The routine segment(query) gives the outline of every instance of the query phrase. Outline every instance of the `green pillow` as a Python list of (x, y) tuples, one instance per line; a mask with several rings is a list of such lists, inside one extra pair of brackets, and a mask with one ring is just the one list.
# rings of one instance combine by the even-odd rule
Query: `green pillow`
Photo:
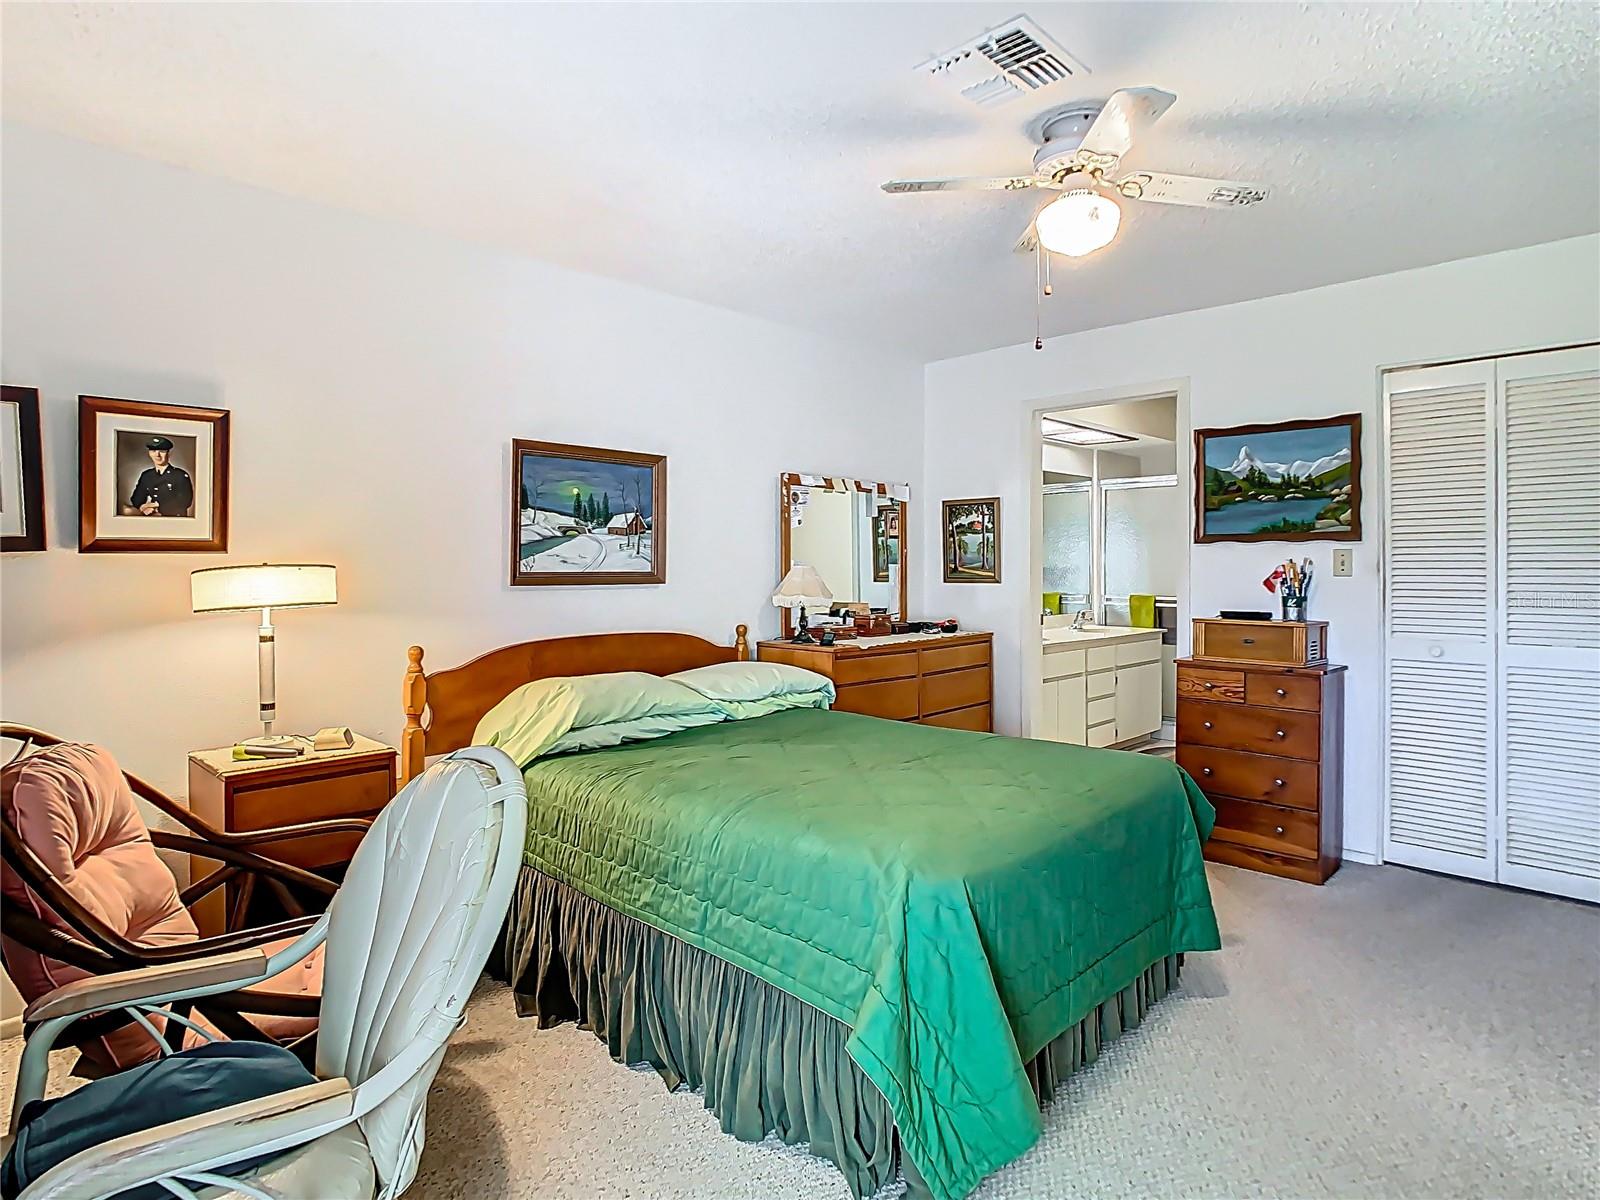
[[(500, 747), (521, 767), (546, 754), (658, 736), (728, 718), (713, 702), (684, 685), (639, 671), (604, 674), (550, 678), (527, 683), (511, 692), (481, 719), (474, 732), (473, 743)], [(576, 731), (589, 731), (589, 738), (568, 738)], [(627, 727), (602, 734), (601, 729), (613, 726)]]
[(792, 665), (766, 662), (740, 661), (712, 665), (676, 673), (665, 678), (689, 687), (712, 702), (731, 719), (745, 719), (793, 708), (828, 708), (836, 697), (834, 683), (821, 674)]

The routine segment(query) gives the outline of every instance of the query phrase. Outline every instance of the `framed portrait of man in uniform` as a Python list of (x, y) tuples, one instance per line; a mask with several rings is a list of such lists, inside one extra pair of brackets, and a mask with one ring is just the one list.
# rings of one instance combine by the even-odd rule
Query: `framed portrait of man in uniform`
[(227, 549), (229, 413), (225, 410), (80, 395), (80, 553), (123, 552), (223, 551)]

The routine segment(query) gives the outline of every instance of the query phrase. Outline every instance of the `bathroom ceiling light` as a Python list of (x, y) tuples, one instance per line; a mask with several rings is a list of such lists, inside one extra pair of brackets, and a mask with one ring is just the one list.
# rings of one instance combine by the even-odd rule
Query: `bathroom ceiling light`
[(1041, 421), (1041, 433), (1046, 440), (1077, 446), (1092, 446), (1135, 441), (1136, 437), (1045, 417)]

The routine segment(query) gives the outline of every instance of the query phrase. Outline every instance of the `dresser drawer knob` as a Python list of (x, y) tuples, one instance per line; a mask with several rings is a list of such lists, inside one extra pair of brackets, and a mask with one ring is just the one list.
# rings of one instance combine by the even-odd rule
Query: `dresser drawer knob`
[(1287, 693), (1285, 689), (1279, 687), (1276, 691), (1276, 695), (1281, 698), (1286, 697)]
[(1213, 728), (1213, 723), (1208, 720), (1203, 722), (1203, 728), (1209, 730)]
[(1203, 683), (1203, 688), (1206, 690), (1212, 690), (1216, 687), (1214, 683), (1209, 681)]
[(1247, 645), (1251, 645), (1255, 644), (1255, 639), (1246, 637), (1242, 639), (1242, 644)]
[(1273, 782), (1275, 787), (1281, 788), (1285, 786), (1285, 780), (1281, 778), (1275, 778)]
[(1286, 738), (1286, 730), (1278, 729), (1276, 733), (1277, 738), (1281, 739)]
[(1210, 777), (1213, 773), (1213, 769), (1209, 767), (1202, 767), (1202, 775)]
[(1274, 831), (1276, 835), (1281, 836), (1285, 835), (1285, 828), (1282, 826), (1277, 826)]

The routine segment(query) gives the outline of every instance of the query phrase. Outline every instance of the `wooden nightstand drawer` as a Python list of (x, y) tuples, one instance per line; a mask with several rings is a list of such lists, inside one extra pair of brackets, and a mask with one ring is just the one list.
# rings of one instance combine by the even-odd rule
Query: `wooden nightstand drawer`
[[(325, 753), (284, 760), (232, 760), (230, 747), (189, 755), (189, 806), (196, 815), (225, 832), (244, 833), (317, 821), (375, 817), (396, 793), (397, 759), (394, 749), (361, 737), (352, 751)], [(293, 866), (326, 873), (347, 864), (361, 838), (357, 833), (333, 832), (266, 843), (252, 848), (264, 856)], [(221, 932), (225, 904), (231, 909), (238, 888), (231, 881), (198, 901), (194, 911), (203, 934)], [(191, 855), (191, 877), (197, 879), (216, 869), (215, 861)]]

